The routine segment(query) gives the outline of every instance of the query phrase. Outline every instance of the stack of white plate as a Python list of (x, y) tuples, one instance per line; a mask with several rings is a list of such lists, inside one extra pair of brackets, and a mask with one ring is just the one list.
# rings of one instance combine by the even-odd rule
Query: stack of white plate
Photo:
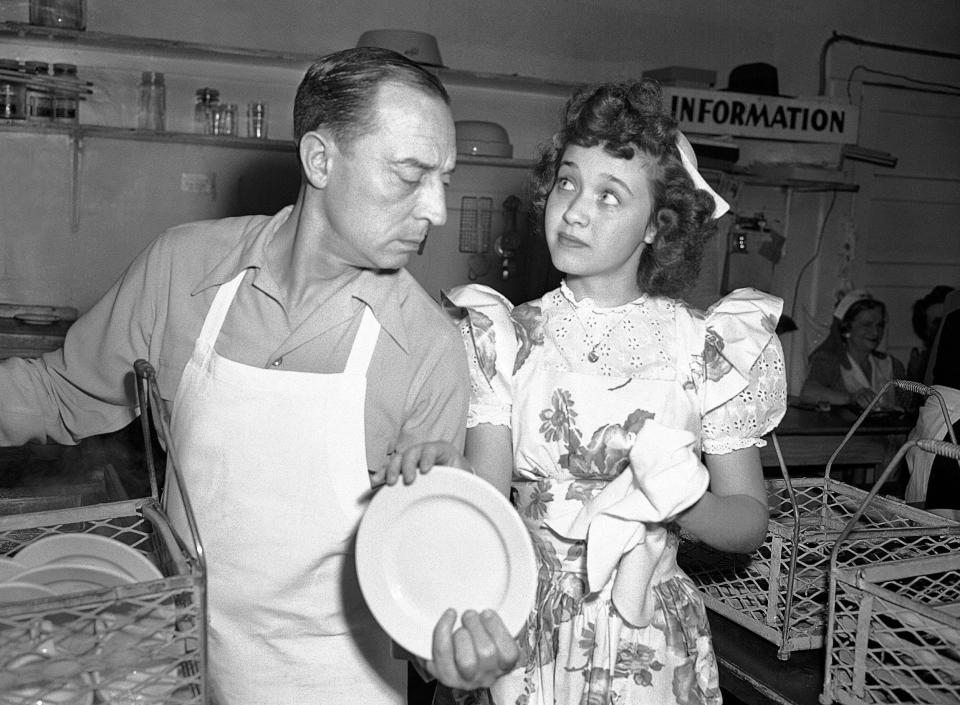
[(51, 535), (26, 546), (11, 558), (0, 558), (0, 604), (55, 595), (62, 595), (99, 589), (137, 582), (161, 579), (162, 574), (149, 558), (135, 549), (115, 539), (93, 534), (76, 533)]
[[(147, 556), (117, 540), (99, 535), (75, 533), (48, 536), (26, 546), (10, 558), (0, 557), (0, 605), (63, 596), (163, 578), (162, 573)], [(88, 633), (81, 630), (69, 639), (56, 642), (49, 636), (58, 629), (49, 619), (37, 619), (29, 629), (6, 629), (0, 632), (0, 673), (57, 666), (63, 668), (77, 663), (73, 659), (92, 648), (104, 648), (110, 635), (109, 612), (104, 612)], [(105, 702), (121, 702), (113, 695), (125, 697), (129, 691), (136, 691), (136, 697), (143, 697), (146, 688), (137, 688), (139, 678), (147, 677), (164, 685), (162, 696), (171, 692), (177, 683), (164, 672), (157, 674), (133, 671), (102, 685), (100, 674), (83, 672), (65, 680), (53, 690), (48, 686), (31, 685), (0, 692), (0, 704), (30, 702), (39, 705), (93, 705), (95, 685)], [(158, 632), (163, 625), (157, 620)], [(122, 630), (117, 639), (127, 634)], [(137, 635), (141, 642), (146, 637)]]

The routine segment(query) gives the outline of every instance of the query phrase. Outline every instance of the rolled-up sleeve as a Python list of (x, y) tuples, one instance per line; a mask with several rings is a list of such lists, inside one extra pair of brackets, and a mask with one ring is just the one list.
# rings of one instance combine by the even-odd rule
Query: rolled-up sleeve
[(62, 348), (34, 359), (11, 358), (0, 362), (0, 445), (21, 445), (30, 441), (72, 444), (87, 436), (114, 431), (128, 424), (136, 415), (136, 395), (132, 364), (136, 359), (148, 357), (150, 333), (156, 314), (155, 302), (170, 283), (163, 278), (170, 273), (159, 265), (152, 246), (139, 255), (107, 293), (69, 328)]

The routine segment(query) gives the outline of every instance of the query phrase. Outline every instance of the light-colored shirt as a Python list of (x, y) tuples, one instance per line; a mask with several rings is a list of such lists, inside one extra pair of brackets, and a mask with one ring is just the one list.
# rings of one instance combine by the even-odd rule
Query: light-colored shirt
[(367, 458), (370, 468), (378, 468), (390, 453), (420, 441), (443, 439), (462, 447), (469, 390), (466, 356), (455, 327), (407, 271), (357, 270), (355, 278), (329, 298), (295, 310), (288, 307), (266, 256), (266, 246), (292, 210), (290, 206), (273, 216), (250, 216), (185, 224), (168, 230), (141, 253), (104, 297), (70, 327), (62, 349), (32, 360), (13, 358), (0, 363), (0, 445), (18, 445), (32, 441), (72, 444), (85, 437), (121, 429), (135, 417), (137, 401), (132, 363), (142, 357), (155, 367), (162, 397), (171, 402), (217, 288), (245, 268), (247, 272), (215, 345), (218, 354), (244, 364), (272, 369), (334, 374), (343, 371), (365, 305), (371, 307), (382, 327), (369, 372), (365, 412)]

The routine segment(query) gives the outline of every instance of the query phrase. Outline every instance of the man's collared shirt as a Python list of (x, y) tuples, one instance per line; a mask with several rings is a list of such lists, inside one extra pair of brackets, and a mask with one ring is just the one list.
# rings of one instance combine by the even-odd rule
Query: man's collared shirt
[(0, 445), (18, 445), (33, 440), (72, 443), (81, 438), (120, 429), (133, 419), (136, 400), (132, 363), (142, 357), (155, 366), (162, 396), (171, 403), (217, 288), (245, 270), (244, 280), (232, 304), (216, 344), (218, 354), (242, 364), (272, 369), (317, 373), (343, 372), (365, 306), (371, 307), (382, 328), (368, 374), (365, 418), (368, 465), (377, 469), (390, 452), (424, 440), (447, 440), (462, 446), (469, 389), (465, 355), (456, 329), (408, 272), (358, 270), (355, 277), (329, 297), (300, 310), (288, 310), (266, 258), (266, 246), (292, 210), (290, 206), (273, 216), (251, 216), (193, 223), (171, 228), (139, 255), (109, 292), (69, 328), (63, 348), (36, 360), (11, 359), (0, 363)]

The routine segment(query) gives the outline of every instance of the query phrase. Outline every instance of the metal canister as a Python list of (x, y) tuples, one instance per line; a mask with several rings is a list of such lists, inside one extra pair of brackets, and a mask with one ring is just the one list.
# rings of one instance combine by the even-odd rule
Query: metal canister
[(53, 76), (60, 80), (53, 97), (53, 119), (58, 122), (69, 123), (76, 123), (78, 119), (78, 114), (80, 83), (77, 73), (77, 65), (69, 63), (53, 63)]
[(54, 106), (53, 93), (48, 85), (43, 85), (43, 80), (48, 77), (49, 67), (48, 62), (28, 61), (24, 63), (27, 80), (32, 82), (27, 84), (26, 93), (26, 116), (29, 121), (41, 123), (52, 121), (54, 114)]

